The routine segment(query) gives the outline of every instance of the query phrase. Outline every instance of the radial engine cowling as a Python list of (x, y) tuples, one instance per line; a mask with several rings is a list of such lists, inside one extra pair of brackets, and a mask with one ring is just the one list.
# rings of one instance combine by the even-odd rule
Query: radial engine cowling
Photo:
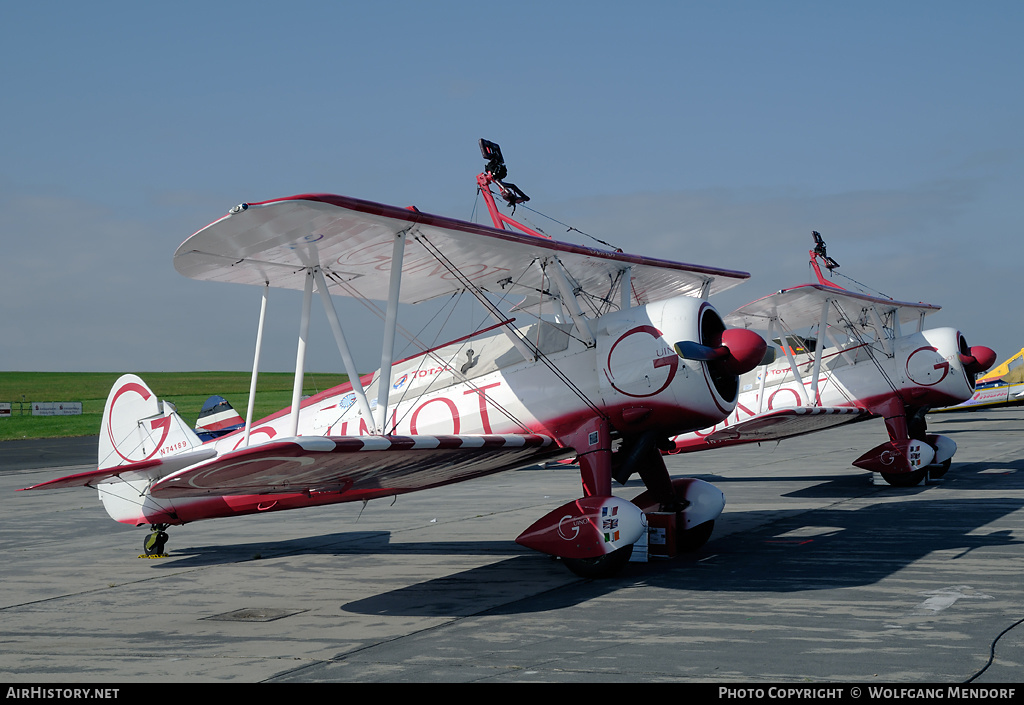
[(700, 341), (678, 341), (674, 347), (677, 354), (684, 359), (705, 362), (712, 379), (719, 393), (726, 400), (735, 400), (739, 376), (753, 369), (762, 362), (767, 348), (767, 343), (760, 335), (751, 330), (738, 328), (726, 328), (720, 317), (713, 310), (706, 310), (701, 320)]

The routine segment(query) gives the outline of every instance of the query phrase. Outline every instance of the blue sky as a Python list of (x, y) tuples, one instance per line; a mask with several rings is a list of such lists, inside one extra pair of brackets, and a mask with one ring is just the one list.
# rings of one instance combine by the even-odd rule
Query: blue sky
[[(481, 136), (501, 144), (513, 181), (531, 196), (530, 207), (638, 254), (750, 271), (751, 280), (713, 300), (723, 312), (781, 288), (807, 281), (811, 230), (820, 230), (843, 273), (892, 297), (942, 305), (928, 324), (961, 328), (971, 343), (991, 346), (1002, 358), (1024, 347), (1019, 269), (1022, 257), (1024, 2), (677, 2), (352, 2), (6, 3), (0, 28), (0, 128), (0, 282), (0, 370), (136, 371), (250, 368), (260, 291), (185, 279), (174, 271), (170, 257), (181, 241), (237, 204), (309, 192), (331, 192), (468, 219), (474, 211)], [(294, 365), (298, 299), (283, 291), (272, 296), (264, 369), (289, 370)], [(337, 350), (322, 318), (314, 317), (308, 370), (341, 371)], [(380, 352), (368, 344), (356, 350), (360, 368), (374, 368)], [(556, 237), (591, 244), (532, 214), (525, 213)], [(338, 306), (353, 325), (375, 326), (347, 304)]]

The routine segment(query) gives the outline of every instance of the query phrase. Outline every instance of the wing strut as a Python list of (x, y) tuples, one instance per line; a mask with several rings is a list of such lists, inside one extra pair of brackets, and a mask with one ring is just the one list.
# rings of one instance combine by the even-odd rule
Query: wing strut
[[(757, 412), (758, 414), (762, 413), (764, 405), (764, 397), (766, 382), (768, 375), (768, 366), (766, 364), (760, 374), (761, 378), (758, 396), (758, 407)], [(767, 339), (770, 343), (774, 338), (774, 318), (770, 318), (768, 321), (767, 332)]]
[(390, 273), (388, 307), (386, 313), (380, 372), (378, 383), (378, 404), (375, 422), (377, 433), (386, 434), (387, 409), (391, 384), (391, 367), (393, 362), (395, 335), (397, 324), (397, 311), (400, 293), (403, 260), (407, 231), (401, 231), (395, 234)]
[(632, 267), (627, 267), (621, 271), (620, 280), (620, 310), (624, 310), (630, 308), (631, 303), (632, 275)]
[(815, 407), (820, 404), (818, 385), (822, 359), (823, 355), (825, 332), (827, 328), (828, 316), (831, 300), (827, 296), (822, 306), (821, 318), (819, 324), (818, 339), (815, 348), (815, 355), (811, 382), (812, 390), (812, 396)]
[(369, 404), (356, 367), (349, 348), (321, 268), (317, 267), (315, 270), (316, 284), (322, 300), (324, 309), (333, 332), (346, 371), (362, 415), (364, 419), (372, 420), (373, 416), (370, 410)]
[(795, 340), (796, 336), (786, 327), (781, 319), (773, 317), (772, 321), (778, 323), (781, 332), (780, 337), (784, 353), (790, 365), (791, 370), (796, 382), (796, 385), (805, 406), (810, 406), (803, 380), (800, 374), (791, 349), (790, 341)]
[(699, 298), (707, 300), (710, 294), (710, 288), (713, 281), (713, 277), (705, 277), (702, 284), (700, 289)]
[(876, 306), (872, 305), (867, 309), (871, 317), (872, 324), (876, 334), (876, 340), (882, 347), (885, 354), (890, 358), (894, 356), (893, 346), (885, 332), (884, 325)]
[[(853, 365), (856, 361), (856, 346), (852, 355), (849, 349), (851, 342), (855, 339), (853, 335), (849, 333), (844, 333), (847, 337), (846, 343), (841, 343), (833, 332), (832, 326), (825, 332), (831, 343), (838, 349), (840, 354), (848, 364)], [(842, 318), (845, 314), (841, 306), (837, 305), (837, 309), (840, 315), (840, 324)]]
[(298, 436), (298, 427), (301, 396), (303, 385), (306, 348), (308, 337), (313, 283), (314, 279), (313, 268), (307, 268), (306, 272), (299, 338), (297, 346), (296, 361), (290, 416), (290, 437)]
[(268, 280), (264, 286), (262, 298), (252, 372), (242, 447), (248, 447), (254, 409), (257, 380), (265, 321), (266, 311), (269, 293), (270, 284)]
[[(570, 315), (573, 319), (580, 334), (585, 340), (587, 347), (593, 347), (597, 344), (595, 339), (578, 301), (564, 273), (562, 264), (557, 257), (553, 257), (546, 261), (550, 266), (551, 275), (560, 293), (562, 301), (568, 305)], [(546, 272), (549, 267), (545, 267)]]

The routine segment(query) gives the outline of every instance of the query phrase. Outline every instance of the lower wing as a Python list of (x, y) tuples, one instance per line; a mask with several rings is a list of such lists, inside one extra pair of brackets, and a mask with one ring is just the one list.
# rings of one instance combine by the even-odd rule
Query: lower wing
[(776, 441), (874, 417), (872, 413), (866, 410), (852, 407), (796, 407), (769, 411), (704, 435), (688, 434), (675, 438), (675, 452), (692, 452), (721, 446), (755, 442)]
[(279, 440), (225, 454), (211, 461), (192, 466), (162, 478), (151, 487), (150, 494), (157, 498), (183, 498), (216, 495), (244, 495), (307, 492), (344, 492), (363, 489), (393, 489), (404, 492), (433, 487), (538, 463), (572, 453), (547, 436), (532, 434), (469, 436), (382, 436), (300, 437)]

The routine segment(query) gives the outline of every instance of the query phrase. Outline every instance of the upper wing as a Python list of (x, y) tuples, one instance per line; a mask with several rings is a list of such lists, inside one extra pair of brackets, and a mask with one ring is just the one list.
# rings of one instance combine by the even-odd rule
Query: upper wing
[(466, 288), (468, 282), (490, 292), (543, 296), (550, 285), (541, 266), (548, 258), (557, 257), (574, 280), (573, 286), (605, 297), (615, 288), (623, 271), (629, 267), (634, 301), (644, 303), (679, 295), (710, 294), (734, 286), (750, 276), (746, 273), (599, 250), (336, 195), (312, 194), (242, 206), (188, 238), (174, 253), (175, 268), (183, 275), (197, 279), (270, 286), (303, 290), (306, 268), (320, 266), (334, 293), (379, 300), (387, 299), (393, 244), (397, 233), (406, 232), (400, 302), (412, 304)]
[(793, 330), (816, 324), (820, 321), (824, 302), (828, 299), (844, 310), (848, 316), (874, 306), (882, 317), (894, 312), (901, 324), (919, 320), (921, 316), (938, 311), (941, 307), (929, 304), (901, 302), (882, 297), (877, 297), (818, 284), (807, 284), (783, 290), (748, 304), (729, 314), (725, 319), (726, 325), (751, 328), (765, 328), (769, 320), (776, 318), (783, 320)]
[(763, 413), (706, 435), (688, 434), (675, 438), (676, 452), (689, 452), (708, 449), (720, 446), (755, 442), (774, 441), (814, 432), (840, 425), (872, 418), (874, 414), (864, 409), (849, 407), (796, 407), (775, 410)]
[(298, 492), (337, 493), (393, 489), (397, 492), (418, 490), (537, 463), (572, 452), (559, 447), (550, 437), (532, 434), (470, 436), (353, 436), (331, 437), (306, 436), (279, 440), (225, 454), (210, 462), (193, 466), (163, 478), (152, 486), (151, 495), (157, 498), (294, 493)]

